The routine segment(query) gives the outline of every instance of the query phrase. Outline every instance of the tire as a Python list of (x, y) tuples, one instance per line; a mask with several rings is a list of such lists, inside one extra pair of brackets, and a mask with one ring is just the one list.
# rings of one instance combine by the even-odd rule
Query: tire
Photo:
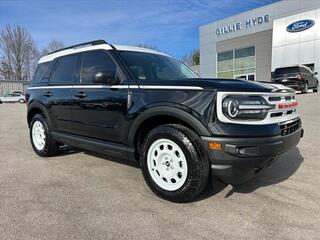
[(36, 114), (33, 118), (30, 125), (30, 129), (29, 131), (31, 144), (36, 154), (42, 157), (47, 157), (52, 156), (56, 154), (58, 150), (58, 146), (56, 142), (52, 137), (50, 129), (48, 124), (46, 120), (42, 115), (38, 114)]
[(24, 99), (20, 99), (19, 102), (20, 103), (22, 104), (26, 102), (25, 101)]
[[(189, 129), (183, 126), (175, 124), (168, 124), (157, 127), (149, 132), (142, 145), (142, 153), (140, 157), (140, 163), (143, 175), (146, 182), (149, 187), (155, 194), (164, 199), (174, 202), (188, 202), (200, 194), (208, 182), (209, 170), (209, 161), (207, 156), (201, 146), (201, 140), (199, 136)], [(160, 149), (163, 144), (163, 150)]]
[(307, 94), (308, 92), (308, 84), (306, 81), (302, 90), (302, 93)]
[(314, 87), (313, 92), (318, 92), (318, 84), (317, 82), (315, 89)]

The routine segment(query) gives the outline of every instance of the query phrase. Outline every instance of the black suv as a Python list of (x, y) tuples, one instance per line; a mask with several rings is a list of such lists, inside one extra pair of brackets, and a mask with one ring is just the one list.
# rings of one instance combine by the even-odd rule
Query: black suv
[(318, 74), (317, 72), (313, 72), (310, 68), (303, 65), (296, 65), (298, 66), (284, 67), (275, 69), (272, 80), (276, 83), (280, 83), (284, 85), (292, 88), (298, 91), (302, 91), (302, 93), (307, 93), (309, 89), (313, 89), (313, 93), (318, 91), (318, 79), (314, 76)]
[(73, 46), (47, 55), (40, 59), (33, 81), (27, 92), (28, 111), (27, 118), (30, 130), (30, 138), (34, 151), (40, 156), (45, 157), (55, 155), (59, 146), (65, 144), (139, 162), (146, 182), (154, 193), (170, 201), (181, 202), (189, 201), (198, 195), (206, 186), (210, 173), (213, 180), (233, 184), (237, 184), (246, 181), (284, 152), (294, 147), (299, 141), (303, 133), (300, 120), (296, 110), (297, 104), (293, 90), (281, 85), (237, 80), (209, 79), (201, 79), (184, 64), (163, 53), (143, 48), (112, 45), (102, 40)]

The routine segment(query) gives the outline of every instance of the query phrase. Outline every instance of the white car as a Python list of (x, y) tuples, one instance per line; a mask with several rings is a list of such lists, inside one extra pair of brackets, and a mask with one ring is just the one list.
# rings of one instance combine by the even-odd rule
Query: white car
[(9, 102), (16, 102), (25, 103), (25, 96), (23, 94), (19, 93), (15, 93), (11, 92), (13, 93), (8, 93), (3, 95), (3, 96), (0, 97), (0, 103)]

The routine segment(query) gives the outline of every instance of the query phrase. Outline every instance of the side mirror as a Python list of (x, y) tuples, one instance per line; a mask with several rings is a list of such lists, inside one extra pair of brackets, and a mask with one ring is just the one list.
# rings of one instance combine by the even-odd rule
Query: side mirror
[(317, 72), (313, 72), (312, 76), (313, 75), (317, 75), (319, 73)]
[(116, 78), (116, 73), (113, 71), (100, 71), (95, 74), (95, 83), (102, 84), (113, 85), (118, 83), (118, 80)]

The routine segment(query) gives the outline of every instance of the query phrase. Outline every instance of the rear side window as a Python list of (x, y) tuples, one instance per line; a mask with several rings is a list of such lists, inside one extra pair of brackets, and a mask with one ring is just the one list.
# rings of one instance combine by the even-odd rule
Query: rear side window
[(92, 51), (94, 52), (89, 52), (83, 53), (82, 66), (81, 68), (80, 81), (81, 84), (98, 84), (100, 83), (96, 81), (96, 75), (101, 73), (114, 75), (115, 78), (118, 78), (117, 69), (116, 65), (112, 58), (106, 52), (102, 51)]
[(51, 84), (73, 84), (76, 78), (77, 73), (76, 69), (78, 61), (80, 54), (75, 54), (77, 55), (71, 55), (62, 57), (58, 59), (57, 60), (55, 68), (51, 78), (50, 81)]
[(289, 67), (285, 68), (279, 68), (275, 70), (274, 75), (283, 74), (299, 73), (299, 68), (297, 67)]
[(300, 71), (303, 73), (310, 74), (311, 73), (309, 69), (304, 67), (300, 67)]
[(43, 82), (49, 80), (45, 77), (47, 76), (47, 72), (49, 68), (51, 62), (46, 62), (38, 64), (33, 80), (34, 83)]

